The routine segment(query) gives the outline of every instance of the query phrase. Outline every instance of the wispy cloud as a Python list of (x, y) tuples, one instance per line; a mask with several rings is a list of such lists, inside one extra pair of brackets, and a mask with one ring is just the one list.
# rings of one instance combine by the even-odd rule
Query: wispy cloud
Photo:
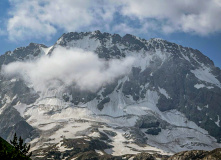
[[(45, 37), (49, 39), (59, 30), (68, 31), (73, 31), (85, 29), (89, 30), (97, 28), (112, 32), (139, 31), (143, 33), (154, 32), (152, 31), (168, 34), (175, 32), (179, 32), (192, 33), (200, 35), (209, 35), (209, 34), (221, 31), (221, 4), (219, 0), (187, 0), (183, 1), (171, 0), (122, 0), (121, 1), (115, 0), (96, 0), (92, 1), (88, 0), (38, 0), (10, 0), (11, 7), (10, 10), (10, 17), (7, 22), (7, 30), (10, 40), (18, 40), (32, 38), (40, 38)], [(139, 26), (135, 25), (136, 22), (140, 24)]]
[(91, 52), (87, 52), (80, 49), (73, 48), (69, 49), (59, 47), (54, 50), (52, 55), (50, 56), (45, 55), (34, 61), (24, 62), (14, 62), (7, 65), (3, 67), (2, 71), (6, 76), (11, 77), (18, 76), (25, 80), (28, 84), (33, 86), (36, 91), (45, 91), (48, 89), (56, 89), (63, 85), (65, 86), (74, 85), (78, 86), (80, 89), (85, 90), (96, 91), (100, 87), (105, 84), (113, 82), (117, 77), (128, 74), (135, 59), (131, 57), (126, 58), (122, 60), (114, 59), (107, 62), (98, 58), (97, 54)]

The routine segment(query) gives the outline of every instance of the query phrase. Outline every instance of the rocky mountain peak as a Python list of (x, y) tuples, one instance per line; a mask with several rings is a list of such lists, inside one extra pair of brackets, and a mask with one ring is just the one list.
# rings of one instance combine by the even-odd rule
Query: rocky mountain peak
[(2, 65), (5, 64), (5, 65), (15, 61), (21, 61), (31, 59), (35, 59), (33, 58), (38, 57), (42, 55), (43, 54), (42, 52), (42, 48), (47, 48), (47, 46), (42, 44), (32, 43), (29, 44), (29, 45), (25, 47), (21, 47), (17, 48), (13, 51), (9, 51), (4, 54), (0, 56), (0, 69)]
[[(13, 135), (13, 132), (19, 129), (16, 124), (26, 129), (25, 138), (29, 139), (36, 148), (54, 144), (61, 148), (61, 140), (65, 137), (68, 139), (75, 137), (80, 137), (84, 139), (75, 140), (83, 143), (85, 137), (89, 138), (97, 143), (96, 138), (100, 138), (99, 144), (106, 147), (104, 151), (115, 155), (119, 155), (119, 151), (122, 147), (124, 154), (136, 151), (151, 150), (158, 153), (175, 152), (194, 149), (202, 149), (211, 150), (220, 146), (221, 136), (221, 105), (220, 101), (221, 89), (221, 73), (220, 69), (215, 67), (212, 61), (198, 50), (186, 47), (157, 38), (147, 40), (128, 34), (123, 37), (117, 34), (103, 33), (99, 31), (92, 32), (72, 32), (63, 34), (55, 44), (49, 48), (43, 45), (31, 43), (29, 46), (16, 49), (12, 52), (8, 52), (0, 57), (0, 65), (7, 64), (17, 61), (22, 63), (28, 59), (31, 63), (33, 59), (41, 58), (42, 54), (48, 54), (53, 55), (54, 51), (59, 47), (66, 49), (79, 48), (86, 52), (93, 52), (99, 62), (106, 62), (99, 70), (103, 71), (113, 62), (117, 62), (118, 67), (128, 58), (133, 58), (133, 63), (128, 67), (129, 72), (116, 77), (106, 83), (102, 83), (95, 91), (87, 90), (83, 90), (73, 83), (68, 85), (65, 83), (53, 88), (47, 88), (44, 90), (36, 91), (32, 84), (26, 82), (21, 79), (11, 78), (1, 75), (0, 88), (0, 135), (7, 139), (7, 135)], [(114, 67), (114, 73), (119, 69)], [(69, 78), (64, 76), (61, 80)], [(14, 118), (8, 119), (12, 114)], [(107, 75), (101, 74), (100, 78)], [(107, 141), (111, 146), (106, 146)], [(70, 145), (68, 141), (66, 145)]]

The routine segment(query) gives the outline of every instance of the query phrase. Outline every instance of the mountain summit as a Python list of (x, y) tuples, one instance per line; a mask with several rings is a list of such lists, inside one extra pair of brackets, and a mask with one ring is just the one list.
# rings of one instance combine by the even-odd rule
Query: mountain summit
[[(91, 141), (90, 145), (99, 153), (106, 153), (114, 155), (133, 154), (145, 151), (152, 153), (168, 154), (186, 150), (200, 149), (205, 150), (210, 150), (221, 147), (221, 125), (220, 121), (221, 113), (221, 70), (207, 57), (197, 50), (179, 45), (157, 38), (147, 40), (128, 34), (122, 37), (117, 34), (102, 33), (98, 31), (92, 32), (71, 32), (62, 35), (54, 45), (50, 47), (40, 44), (32, 43), (28, 46), (15, 49), (0, 56), (0, 67), (2, 71), (0, 77), (0, 136), (9, 140), (15, 132), (31, 143), (32, 151), (51, 146), (56, 146), (58, 151), (67, 152), (71, 145), (67, 139), (76, 143), (86, 144)], [(99, 143), (94, 142), (99, 139)]]

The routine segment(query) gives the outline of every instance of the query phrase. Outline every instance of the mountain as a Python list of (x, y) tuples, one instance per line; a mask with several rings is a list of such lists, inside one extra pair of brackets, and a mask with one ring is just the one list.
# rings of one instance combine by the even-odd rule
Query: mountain
[[(62, 35), (54, 45), (50, 47), (40, 44), (32, 43), (28, 46), (15, 49), (0, 56), (0, 67), (2, 71), (0, 77), (0, 135), (5, 139), (9, 140), (15, 132), (32, 145), (33, 154), (37, 157), (41, 157), (47, 154), (61, 156), (73, 156), (81, 150), (86, 151), (93, 149), (95, 154), (111, 154), (115, 156), (138, 153), (143, 151), (167, 155), (186, 150), (211, 150), (221, 147), (221, 129), (220, 125), (221, 107), (221, 70), (207, 57), (197, 50), (179, 45), (157, 38), (147, 40), (128, 34), (122, 37), (117, 34), (102, 33), (98, 31), (92, 32), (71, 32)], [(72, 77), (72, 72), (75, 72), (76, 68), (67, 66), (72, 66), (64, 54), (74, 49), (77, 56), (86, 61), (78, 66), (78, 61), (74, 61), (79, 69)], [(7, 76), (13, 65), (13, 70), (20, 69), (17, 74)], [(68, 72), (54, 80), (48, 79), (48, 75), (55, 77), (60, 75), (62, 68), (62, 74)], [(59, 56), (60, 62), (54, 61), (58, 51), (62, 51)], [(99, 72), (98, 77), (93, 77), (89, 71)], [(78, 151), (72, 149), (74, 144), (80, 144)], [(76, 75), (83, 78), (75, 79), (70, 82), (69, 78), (75, 78)], [(99, 67), (96, 71), (92, 70), (94, 65)], [(37, 65), (40, 69), (32, 70)], [(53, 67), (48, 66), (49, 60)], [(22, 63), (23, 69), (19, 68)], [(37, 76), (33, 75), (35, 71)]]

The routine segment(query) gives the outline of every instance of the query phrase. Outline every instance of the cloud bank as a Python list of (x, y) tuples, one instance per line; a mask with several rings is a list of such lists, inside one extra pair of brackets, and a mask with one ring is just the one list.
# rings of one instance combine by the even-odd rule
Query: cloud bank
[(126, 58), (122, 60), (115, 59), (108, 61), (103, 60), (99, 59), (95, 53), (83, 51), (82, 49), (68, 49), (61, 47), (59, 47), (52, 52), (54, 53), (50, 56), (45, 55), (34, 61), (24, 62), (14, 62), (7, 65), (3, 66), (2, 71), (6, 76), (11, 77), (18, 76), (25, 80), (28, 84), (33, 86), (36, 91), (45, 91), (49, 88), (56, 89), (63, 85), (67, 86), (71, 85), (75, 85), (84, 90), (96, 91), (100, 87), (105, 84), (113, 82), (117, 77), (128, 74), (135, 59), (131, 57)]
[(7, 21), (7, 31), (10, 40), (18, 40), (32, 38), (48, 38), (48, 39), (59, 31), (66, 31), (64, 32), (72, 31), (93, 30), (98, 29), (110, 32), (116, 32), (120, 33), (123, 32), (146, 34), (150, 32), (159, 32), (167, 34), (178, 32), (192, 33), (200, 35), (207, 35), (221, 31), (221, 0), (186, 0), (182, 1), (172, 0), (120, 0), (92, 0), (94, 1), (86, 0), (25, 0), (9, 0), (11, 5), (10, 11), (9, 13), (10, 17)]

